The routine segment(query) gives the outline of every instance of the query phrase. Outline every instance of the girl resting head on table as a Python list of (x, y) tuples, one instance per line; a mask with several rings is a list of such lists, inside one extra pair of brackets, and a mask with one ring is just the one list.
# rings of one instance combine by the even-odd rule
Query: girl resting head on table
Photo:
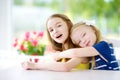
[(92, 64), (91, 68), (95, 70), (120, 70), (119, 67), (118, 63), (116, 59), (116, 55), (115, 57), (113, 46), (108, 42), (102, 40), (101, 34), (99, 30), (92, 24), (90, 24), (85, 21), (86, 22), (82, 21), (78, 23), (77, 23), (72, 27), (71, 32), (71, 38), (74, 44), (77, 44), (75, 45), (82, 47), (80, 48), (76, 48), (67, 50), (60, 53), (54, 56), (56, 58), (54, 59), (67, 58), (77, 58), (86, 57), (90, 57), (94, 56), (95, 57), (91, 58), (91, 64)]

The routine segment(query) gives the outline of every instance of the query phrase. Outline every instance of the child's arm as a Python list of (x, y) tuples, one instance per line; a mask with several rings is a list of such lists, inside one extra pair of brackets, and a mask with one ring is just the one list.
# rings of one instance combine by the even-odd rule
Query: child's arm
[(22, 67), (25, 69), (33, 69), (46, 70), (59, 71), (69, 71), (73, 68), (80, 64), (82, 60), (86, 59), (84, 58), (73, 58), (71, 59), (67, 62), (57, 62), (53, 60), (43, 61), (41, 61), (38, 63), (26, 62), (22, 63)]
[(66, 62), (55, 62), (57, 61), (46, 63), (41, 63), (37, 65), (39, 68), (40, 69), (48, 70), (57, 71), (69, 71), (78, 65), (82, 62), (82, 58), (73, 58), (68, 61)]
[(93, 47), (88, 47), (84, 48), (77, 48), (71, 49), (61, 52), (60, 53), (55, 55), (57, 59), (58, 58), (68, 58), (81, 57), (89, 57), (99, 55), (99, 52)]
[[(109, 48), (111, 48), (107, 42), (103, 41), (100, 42), (96, 44), (92, 47), (78, 48), (71, 49), (64, 51), (54, 57), (57, 59), (62, 58), (67, 58), (80, 57), (87, 57), (99, 55), (104, 59), (107, 58), (108, 60), (109, 56), (105, 57), (107, 56), (104, 56), (104, 54), (108, 55), (112, 54), (111, 53), (111, 49)], [(107, 51), (107, 54), (106, 53)]]

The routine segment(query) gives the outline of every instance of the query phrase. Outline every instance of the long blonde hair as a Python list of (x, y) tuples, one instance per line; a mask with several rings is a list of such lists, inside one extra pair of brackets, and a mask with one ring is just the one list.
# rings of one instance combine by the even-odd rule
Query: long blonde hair
[(70, 33), (72, 34), (73, 31), (81, 26), (85, 25), (86, 26), (90, 27), (95, 31), (96, 37), (96, 43), (100, 42), (102, 39), (101, 33), (100, 30), (97, 29), (97, 27), (91, 24), (92, 25), (87, 25), (86, 23), (81, 21), (82, 22), (79, 22), (73, 25), (73, 27), (71, 29)]
[[(62, 14), (55, 14), (51, 15), (48, 19), (46, 23), (46, 28), (47, 26), (47, 24), (50, 19), (58, 17), (56, 18), (61, 18), (64, 22), (65, 20), (66, 25), (67, 23), (68, 29), (68, 31), (70, 35), (71, 26), (72, 28), (73, 24), (72, 22), (66, 15)], [(47, 29), (47, 33), (49, 41), (51, 44), (53, 49), (58, 51), (62, 51), (65, 50), (64, 45), (65, 44), (59, 43), (58, 43), (54, 40), (52, 39), (48, 30), (48, 27)], [(71, 40), (70, 36), (69, 34), (68, 37), (66, 41), (67, 45), (68, 43), (68, 48), (73, 48), (74, 46), (74, 45)]]
[[(85, 25), (86, 26), (91, 27), (95, 32), (96, 36), (96, 40), (95, 44), (101, 41), (102, 39), (101, 33), (100, 30), (97, 29), (97, 27), (91, 24), (92, 25), (87, 25), (86, 22), (81, 22), (83, 21), (79, 22), (73, 25), (73, 27), (71, 29), (71, 34), (74, 34), (72, 32), (81, 26)], [(95, 65), (95, 57), (91, 57), (92, 59), (91, 69), (93, 69)]]

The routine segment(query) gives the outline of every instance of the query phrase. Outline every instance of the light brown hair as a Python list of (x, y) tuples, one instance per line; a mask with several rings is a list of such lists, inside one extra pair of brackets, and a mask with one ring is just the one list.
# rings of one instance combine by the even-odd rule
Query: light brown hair
[[(50, 19), (55, 18), (61, 18), (64, 22), (65, 20), (66, 25), (67, 23), (68, 29), (69, 34), (67, 39), (66, 42), (68, 45), (68, 49), (71, 48), (75, 47), (74, 46), (74, 45), (71, 40), (70, 35), (70, 31), (73, 25), (72, 21), (65, 15), (63, 14), (55, 14), (51, 15), (48, 19), (46, 23), (46, 28), (47, 26), (47, 24)], [(59, 43), (58, 43), (52, 39), (48, 30), (48, 29), (47, 27), (47, 32), (48, 38), (51, 44), (53, 49), (58, 51), (62, 51), (65, 50), (64, 45), (65, 44)]]
[[(88, 25), (84, 22), (79, 22), (75, 24), (74, 25), (71, 29), (71, 32), (69, 33), (74, 34), (73, 32), (76, 30), (78, 29), (76, 28), (80, 28), (79, 27), (84, 25), (92, 28), (95, 32), (96, 36), (96, 40), (95, 44), (101, 41), (102, 39), (101, 33), (100, 30), (97, 29), (96, 26), (92, 25), (93, 24), (89, 25)], [(92, 60), (91, 69), (93, 69), (95, 65), (95, 57), (91, 57)]]
[(95, 31), (96, 37), (96, 43), (100, 42), (102, 39), (101, 33), (100, 30), (97, 29), (97, 27), (91, 24), (92, 25), (87, 25), (86, 23), (81, 21), (82, 22), (79, 22), (73, 25), (72, 29), (71, 27), (71, 32), (69, 33), (73, 34), (71, 33), (78, 28), (83, 25), (90, 27)]

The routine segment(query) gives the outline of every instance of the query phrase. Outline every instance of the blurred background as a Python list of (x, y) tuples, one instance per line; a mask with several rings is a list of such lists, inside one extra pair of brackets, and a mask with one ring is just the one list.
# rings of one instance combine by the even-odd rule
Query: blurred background
[(96, 24), (96, 27), (98, 27), (102, 33), (104, 37), (111, 39), (120, 39), (120, 0), (0, 0), (0, 40), (0, 50), (9, 50), (12, 48), (12, 44), (15, 37), (16, 37), (22, 33), (28, 31), (45, 31), (46, 29), (46, 21), (49, 16), (55, 13), (62, 13), (66, 15), (75, 23), (81, 20), (86, 19), (91, 20), (95, 20)]
[[(25, 32), (38, 31), (45, 31), (46, 29), (46, 21), (49, 16), (55, 13), (62, 13), (66, 15), (71, 19), (73, 23), (75, 23), (79, 21), (84, 19), (93, 20), (96, 22), (96, 27), (98, 27), (102, 33), (104, 37), (109, 39), (115, 43), (117, 47), (115, 47), (115, 51), (116, 57), (119, 61), (120, 59), (120, 16), (120, 0), (0, 0), (0, 68), (3, 69), (10, 67), (14, 65), (19, 64), (19, 59), (20, 61), (22, 60), (18, 54), (17, 50), (14, 50), (13, 44), (16, 38), (20, 38), (19, 36)], [(46, 38), (42, 41), (47, 42), (47, 39)]]

